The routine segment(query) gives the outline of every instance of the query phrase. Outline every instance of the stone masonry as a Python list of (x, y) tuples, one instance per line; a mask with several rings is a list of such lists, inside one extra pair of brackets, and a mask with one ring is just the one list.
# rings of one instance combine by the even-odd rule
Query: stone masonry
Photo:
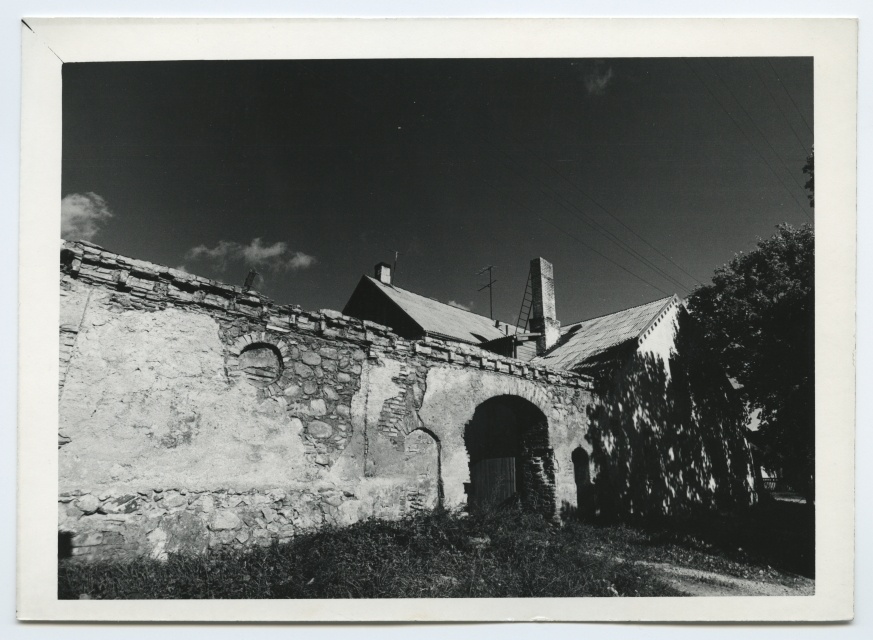
[[(674, 448), (624, 451), (619, 444), (671, 441), (649, 437), (667, 426), (637, 418), (658, 415), (659, 386), (643, 413), (626, 404), (641, 396), (629, 386), (612, 391), (590, 377), (497, 355), (472, 345), (429, 338), (408, 341), (381, 325), (326, 310), (311, 312), (292, 305), (277, 305), (260, 294), (177, 270), (113, 254), (87, 242), (65, 242), (61, 246), (59, 359), (59, 542), (61, 550), (81, 559), (199, 552), (218, 547), (240, 548), (281, 542), (324, 525), (347, 525), (369, 518), (395, 518), (439, 506), (455, 511), (471, 507), (471, 437), (486, 450), (481, 459), (502, 458), (499, 441), (510, 437), (497, 416), (509, 406), (524, 424), (515, 425), (519, 495), (550, 520), (594, 510), (579, 497), (593, 495), (589, 485), (579, 486), (580, 477), (608, 488), (610, 478), (636, 477), (641, 466), (675, 471), (665, 485), (670, 495), (688, 496), (684, 503), (713, 504), (729, 485), (733, 500), (747, 500), (750, 488), (729, 464), (696, 465), (689, 459), (676, 461)], [(716, 459), (746, 446), (741, 434), (726, 429), (716, 417), (703, 429), (688, 424), (680, 432), (700, 431), (700, 445), (683, 447), (684, 455)], [(665, 499), (655, 504), (644, 486), (635, 491), (664, 514), (681, 501)]]
[(470, 468), (462, 434), (479, 403), (501, 395), (521, 397), (549, 418), (551, 508), (556, 516), (560, 505), (575, 502), (571, 451), (588, 445), (584, 439), (592, 384), (590, 378), (499, 356), (474, 346), (432, 339), (409, 342), (385, 327), (328, 310), (308, 312), (296, 306), (276, 305), (260, 294), (165, 267), (119, 256), (84, 242), (66, 242), (61, 251), (61, 284), (59, 472), (59, 529), (75, 556), (90, 558), (200, 551), (221, 546), (242, 547), (280, 541), (326, 524), (349, 524), (369, 517), (392, 518), (440, 504), (450, 509), (464, 508)]

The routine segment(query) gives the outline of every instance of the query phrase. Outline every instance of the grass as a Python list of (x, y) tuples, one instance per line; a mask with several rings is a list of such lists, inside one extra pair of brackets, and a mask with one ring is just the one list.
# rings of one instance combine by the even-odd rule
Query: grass
[(683, 595), (661, 581), (646, 563), (665, 563), (744, 578), (791, 585), (803, 580), (792, 573), (814, 578), (814, 512), (806, 506), (770, 502), (741, 512), (599, 526), (571, 521), (558, 528), (540, 517), (513, 509), (466, 517), (439, 511), (392, 522), (372, 520), (344, 528), (329, 528), (301, 536), (288, 543), (243, 551), (219, 550), (196, 556), (174, 555), (164, 562), (144, 558), (128, 561), (83, 562), (71, 559), (59, 561), (58, 598), (133, 599), (337, 598), (661, 596)]
[(680, 595), (656, 579), (650, 570), (631, 561), (648, 555), (646, 534), (623, 526), (599, 527), (572, 522), (560, 528), (547, 523), (539, 516), (510, 511), (466, 517), (440, 512), (417, 516), (396, 522), (368, 521), (340, 529), (325, 529), (299, 537), (286, 544), (241, 551), (217, 551), (199, 556), (172, 556), (164, 562), (144, 558), (130, 561), (102, 561), (87, 563), (64, 559), (59, 566), (59, 598), (132, 599), (341, 598), (644, 596)]
[(754, 578), (764, 574), (776, 579), (784, 578), (785, 572), (815, 579), (815, 512), (813, 507), (803, 504), (768, 500), (752, 508), (728, 513), (712, 513), (689, 517), (678, 517), (646, 522), (639, 525), (649, 538), (649, 546), (660, 549), (666, 560), (680, 564), (686, 564), (680, 556), (697, 553), (692, 563), (713, 565), (722, 572), (742, 578)]

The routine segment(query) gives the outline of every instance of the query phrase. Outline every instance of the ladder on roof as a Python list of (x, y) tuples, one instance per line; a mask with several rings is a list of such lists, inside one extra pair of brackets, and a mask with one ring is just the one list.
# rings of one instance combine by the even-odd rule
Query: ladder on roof
[(531, 273), (529, 271), (522, 302), (516, 326), (516, 336), (520, 332), (525, 333), (528, 327), (529, 319), (532, 306), (532, 290)]

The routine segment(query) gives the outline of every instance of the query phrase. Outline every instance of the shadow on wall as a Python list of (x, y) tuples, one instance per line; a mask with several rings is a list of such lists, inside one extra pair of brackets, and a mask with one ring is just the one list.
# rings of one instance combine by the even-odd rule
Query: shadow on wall
[(687, 312), (682, 311), (678, 317), (674, 351), (669, 360), (669, 374), (660, 356), (635, 351), (634, 345), (616, 360), (619, 364), (601, 370), (596, 378), (600, 403), (589, 409), (590, 424), (587, 437), (592, 445), (596, 476), (594, 487), (597, 514), (604, 519), (690, 513), (698, 510), (721, 509), (750, 504), (754, 501), (754, 491), (749, 479), (752, 469), (749, 449), (745, 437), (746, 412), (720, 367), (702, 349), (699, 334)]

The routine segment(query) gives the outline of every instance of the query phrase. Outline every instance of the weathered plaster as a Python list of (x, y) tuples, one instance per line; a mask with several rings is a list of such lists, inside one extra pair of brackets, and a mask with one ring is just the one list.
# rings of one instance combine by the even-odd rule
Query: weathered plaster
[(571, 459), (572, 452), (576, 447), (591, 448), (585, 440), (586, 410), (590, 402), (590, 393), (583, 389), (545, 385), (527, 380), (492, 373), (446, 366), (438, 366), (428, 370), (426, 391), (419, 415), (425, 426), (439, 438), (443, 448), (442, 471), (446, 507), (459, 507), (465, 505), (464, 483), (469, 482), (469, 460), (464, 442), (464, 427), (472, 418), (477, 407), (490, 398), (508, 395), (523, 398), (538, 408), (548, 419), (550, 442), (555, 454), (556, 496), (559, 504), (564, 501), (575, 503), (576, 490)]
[(216, 321), (208, 316), (171, 309), (153, 312), (133, 311), (114, 313), (101, 304), (106, 293), (96, 292), (77, 340), (76, 355), (70, 365), (60, 406), (61, 432), (72, 440), (60, 450), (60, 488), (98, 490), (120, 484), (135, 489), (178, 486), (192, 488), (231, 487), (262, 488), (302, 477), (292, 471), (306, 467), (299, 420), (291, 420), (278, 401), (259, 397), (256, 388), (244, 382), (231, 382), (225, 374), (223, 350)]
[[(597, 472), (589, 431), (591, 409), (597, 402), (590, 377), (503, 357), (468, 345), (432, 339), (406, 341), (382, 326), (329, 311), (307, 312), (292, 306), (277, 306), (257, 293), (110, 253), (84, 243), (66, 243), (62, 251), (59, 458), (59, 530), (68, 536), (74, 556), (91, 557), (201, 551), (209, 547), (265, 545), (326, 524), (346, 525), (369, 517), (396, 518), (441, 504), (452, 510), (466, 507), (470, 469), (464, 430), (482, 403), (504, 396), (520, 398), (545, 418), (548, 430), (537, 431), (539, 458), (529, 458), (534, 465), (547, 462), (550, 517), (573, 514), (581, 494), (576, 482)], [(668, 321), (664, 321), (647, 347), (660, 352)], [(603, 432), (601, 462), (608, 456), (614, 434)], [(647, 458), (667, 457), (667, 452), (645, 452)]]

